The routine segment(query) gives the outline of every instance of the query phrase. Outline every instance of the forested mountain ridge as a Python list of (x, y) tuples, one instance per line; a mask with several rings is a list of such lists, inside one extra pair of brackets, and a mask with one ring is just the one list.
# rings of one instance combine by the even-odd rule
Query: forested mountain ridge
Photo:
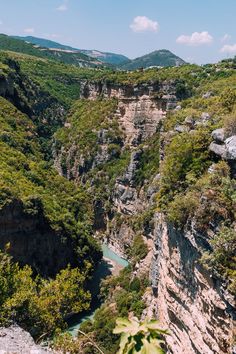
[[(138, 317), (154, 316), (160, 318), (161, 324), (171, 332), (166, 338), (166, 347), (170, 352), (181, 353), (209, 352), (230, 353), (233, 343), (235, 303), (235, 230), (234, 199), (235, 189), (234, 170), (235, 158), (233, 154), (236, 93), (235, 61), (231, 60), (201, 67), (191, 65), (126, 73), (103, 68), (98, 69), (80, 68), (55, 61), (22, 54), (1, 52), (0, 61), (1, 172), (0, 221), (5, 231), (1, 233), (2, 247), (10, 242), (10, 248), (5, 248), (21, 265), (27, 263), (37, 272), (47, 276), (52, 269), (58, 272), (70, 262), (72, 267), (79, 266), (82, 274), (59, 273), (57, 281), (48, 286), (58, 290), (62, 279), (80, 279), (80, 285), (86, 292), (86, 281), (102, 255), (94, 238), (103, 240), (130, 260), (131, 265), (115, 278), (109, 278), (104, 282), (101, 293), (105, 302), (92, 321), (85, 323), (82, 329), (107, 353), (116, 353), (119, 338), (112, 333), (117, 317), (132, 314)], [(46, 330), (53, 334), (57, 326), (63, 329), (62, 318), (57, 318), (50, 325), (51, 317), (41, 309), (49, 302), (43, 281), (34, 284), (30, 293), (25, 295), (25, 287), (13, 292), (6, 291), (0, 302), (1, 308), (8, 317), (13, 308), (19, 323), (29, 330), (34, 329), (32, 334), (36, 337)], [(86, 301), (75, 304), (74, 297), (67, 300), (71, 304), (64, 313), (63, 306), (58, 311), (65, 315), (74, 310), (79, 312), (89, 306), (89, 294), (85, 294)], [(12, 265), (10, 275), (14, 273), (14, 284), (18, 284), (24, 273), (31, 283), (28, 269), (22, 273)], [(27, 249), (32, 251), (32, 257), (24, 259), (25, 251), (13, 240), (27, 239)], [(43, 264), (35, 264), (39, 250), (44, 254)], [(37, 311), (30, 318), (26, 315), (36, 306)], [(84, 345), (84, 338), (78, 337), (76, 345)], [(27, 308), (24, 295), (33, 300)], [(70, 347), (76, 343), (69, 340), (62, 345)], [(23, 221), (14, 224), (14, 215)], [(3, 254), (1, 264), (8, 264)], [(40, 327), (45, 319), (49, 320), (44, 327)], [(31, 327), (36, 319), (39, 326)], [(51, 255), (45, 251), (48, 244)], [(68, 293), (63, 289), (62, 293), (65, 297)], [(34, 228), (41, 230), (38, 235)], [(20, 307), (16, 305), (20, 298)]]
[(33, 44), (39, 45), (41, 47), (53, 49), (59, 49), (67, 51), (74, 51), (85, 54), (90, 57), (95, 58), (104, 63), (115, 65), (120, 65), (130, 60), (126, 57), (120, 54), (111, 53), (107, 52), (102, 52), (98, 50), (92, 50), (80, 49), (65, 45), (63, 45), (54, 41), (30, 36), (23, 37), (15, 36), (15, 38), (17, 38)]
[(162, 67), (179, 66), (185, 64), (185, 61), (174, 54), (168, 50), (163, 49), (161, 50), (157, 50), (153, 52), (140, 57), (134, 59), (122, 65), (121, 64), (121, 69), (124, 70), (135, 70), (141, 68), (146, 68), (154, 66)]
[[(168, 50), (164, 49), (155, 51), (134, 59), (132, 60), (123, 55), (106, 52), (102, 52), (98, 50), (77, 49), (70, 46), (64, 45), (51, 40), (29, 36), (25, 37), (14, 36), (10, 37), (3, 37), (2, 42), (6, 41), (8, 38), (8, 49), (11, 45), (13, 51), (18, 51), (17, 48), (21, 47), (20, 51), (24, 49), (23, 53), (29, 54), (33, 53), (37, 56), (43, 55), (53, 59), (59, 60), (65, 63), (83, 66), (92, 66), (96, 64), (95, 60), (97, 60), (98, 67), (102, 63), (105, 65), (110, 65), (117, 69), (124, 70), (136, 70), (142, 68), (146, 68), (154, 66), (164, 67), (175, 66), (179, 66), (185, 64), (185, 61)], [(19, 42), (14, 43), (14, 39), (19, 40), (28, 45), (28, 47), (20, 44)], [(3, 42), (2, 44), (2, 49), (6, 49)], [(32, 43), (34, 48), (29, 48)], [(10, 44), (12, 37), (13, 43)], [(36, 53), (41, 51), (40, 55)], [(75, 58), (77, 54), (78, 58)]]
[(80, 67), (92, 67), (101, 66), (104, 64), (96, 58), (95, 59), (81, 52), (75, 51), (64, 51), (57, 48), (53, 49), (50, 49), (46, 47), (40, 47), (33, 44), (29, 42), (22, 40), (17, 37), (11, 37), (4, 34), (0, 34), (0, 50), (10, 51), (15, 52), (26, 54), (41, 58), (49, 59), (63, 63), (74, 65)]

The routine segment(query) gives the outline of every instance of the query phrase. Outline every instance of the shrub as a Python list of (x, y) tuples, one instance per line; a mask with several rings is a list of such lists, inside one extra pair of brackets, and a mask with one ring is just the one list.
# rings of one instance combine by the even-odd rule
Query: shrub
[(219, 274), (224, 278), (228, 279), (229, 283), (229, 290), (236, 295), (236, 231), (228, 227), (222, 227), (212, 240), (210, 240), (210, 244), (212, 248), (212, 252), (206, 252), (202, 259), (203, 264), (209, 269)]
[(64, 329), (66, 325), (64, 320), (66, 316), (72, 312), (80, 312), (89, 308), (90, 302), (90, 293), (85, 290), (85, 283), (87, 276), (87, 272), (82, 272), (77, 268), (72, 269), (69, 267), (58, 273), (55, 279), (49, 281), (38, 276), (34, 279), (32, 269), (28, 266), (20, 268), (18, 264), (12, 262), (12, 259), (6, 253), (0, 252), (0, 323), (5, 324), (9, 321), (14, 321), (27, 330), (36, 338), (42, 335), (50, 336), (59, 328)]
[(127, 250), (127, 253), (130, 258), (131, 256), (131, 258), (134, 263), (138, 262), (144, 258), (145, 258), (148, 253), (148, 247), (143, 238), (141, 235), (136, 235), (134, 238), (132, 246)]
[(228, 137), (235, 135), (236, 135), (236, 110), (230, 114), (226, 115), (223, 120), (223, 123), (225, 132), (225, 136)]
[(193, 216), (195, 211), (199, 204), (199, 195), (195, 192), (190, 191), (186, 194), (181, 193), (176, 195), (173, 201), (169, 203), (167, 210), (167, 216), (169, 220), (170, 221), (176, 226), (180, 228), (182, 228), (186, 223), (189, 218)]

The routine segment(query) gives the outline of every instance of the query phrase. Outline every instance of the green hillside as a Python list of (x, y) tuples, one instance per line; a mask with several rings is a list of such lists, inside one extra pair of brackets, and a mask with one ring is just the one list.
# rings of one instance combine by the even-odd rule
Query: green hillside
[(23, 40), (12, 37), (2, 34), (0, 36), (0, 50), (11, 51), (30, 55), (41, 58), (49, 59), (60, 62), (77, 66), (82, 67), (94, 67), (104, 65), (98, 60), (92, 58), (84, 54), (79, 52), (73, 53), (62, 51), (59, 49), (51, 50), (47, 48), (41, 47), (39, 48), (32, 44), (28, 43)]
[(183, 60), (168, 50), (158, 50), (151, 53), (135, 59), (127, 63), (128, 64), (121, 65), (121, 69), (126, 70), (135, 70), (141, 68), (146, 68), (154, 66), (166, 67), (171, 66), (179, 66), (185, 64), (184, 60)]
[(14, 38), (23, 40), (24, 41), (37, 45), (44, 48), (56, 49), (60, 49), (66, 51), (76, 51), (77, 53), (84, 54), (94, 59), (96, 59), (102, 62), (107, 64), (111, 64), (115, 66), (116, 66), (120, 65), (130, 60), (126, 56), (119, 54), (106, 52), (102, 52), (98, 50), (79, 49), (66, 45), (61, 44), (57, 42), (51, 40), (40, 38), (30, 36), (22, 37), (18, 36), (14, 36)]

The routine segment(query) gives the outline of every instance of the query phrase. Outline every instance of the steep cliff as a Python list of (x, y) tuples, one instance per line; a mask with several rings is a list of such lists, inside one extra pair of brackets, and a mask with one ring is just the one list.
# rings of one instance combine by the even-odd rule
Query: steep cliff
[[(142, 186), (145, 176), (139, 175), (147, 159), (153, 158), (153, 163), (157, 165), (152, 167), (150, 178), (158, 168), (158, 138), (160, 129), (168, 111), (175, 108), (177, 101), (175, 80), (158, 83), (142, 84), (133, 85), (102, 82), (92, 82), (82, 81), (81, 86), (81, 102), (75, 105), (63, 128), (55, 134), (54, 153), (55, 165), (59, 172), (70, 179), (89, 181), (94, 178), (90, 188), (93, 192), (95, 199), (99, 196), (99, 204), (103, 205), (106, 222), (106, 236), (111, 246), (115, 247), (118, 252), (124, 255), (124, 249), (132, 243), (134, 231), (130, 221), (130, 217), (138, 215), (146, 209), (145, 198)], [(101, 186), (106, 183), (102, 192), (97, 193), (96, 188), (97, 184)], [(91, 128), (94, 135), (90, 149), (88, 149), (91, 139)], [(145, 142), (150, 141), (150, 146)], [(118, 222), (120, 226), (115, 226)]]
[[(232, 353), (235, 327), (235, 231), (236, 227), (235, 204), (234, 154), (235, 150), (235, 71), (221, 64), (217, 67), (201, 67), (193, 66), (126, 73), (97, 70), (83, 71), (34, 59), (30, 64), (25, 57), (19, 64), (6, 58), (0, 68), (0, 92), (3, 97), (0, 101), (1, 188), (0, 207), (1, 247), (10, 242), (13, 257), (23, 263), (28, 263), (48, 276), (70, 262), (74, 265), (88, 261), (94, 265), (99, 261), (101, 254), (93, 238), (104, 240), (119, 253), (133, 259), (132, 270), (128, 270), (124, 277), (124, 293), (128, 296), (131, 285), (135, 289), (132, 294), (138, 315), (158, 317), (164, 327), (169, 328), (170, 334), (166, 339), (169, 353), (201, 354)], [(43, 138), (49, 151), (47, 158), (53, 157), (54, 168), (43, 159), (42, 146)], [(147, 272), (152, 283), (152, 290), (146, 288), (146, 282), (139, 286)], [(123, 301), (118, 299), (114, 306), (122, 310)], [(229, 133), (227, 137), (218, 129), (224, 126)]]
[(10, 245), (8, 250), (13, 257), (15, 261), (19, 261), (21, 265), (29, 264), (37, 272), (46, 276), (55, 276), (60, 270), (65, 268), (69, 263), (73, 266), (78, 266), (78, 255), (76, 252), (76, 241), (62, 235), (51, 228), (49, 223), (46, 219), (42, 212), (37, 215), (27, 213), (24, 209), (23, 203), (14, 199), (12, 202), (4, 207), (0, 211), (0, 249), (4, 249), (6, 245)]
[[(209, 151), (212, 130), (221, 124), (222, 118), (227, 112), (224, 107), (226, 100), (220, 91), (221, 83), (217, 76), (214, 97), (204, 92), (204, 84), (197, 92), (197, 96), (182, 102), (177, 101), (186, 98), (178, 95), (178, 84), (173, 80), (153, 83), (125, 84), (99, 81), (95, 82), (85, 81), (81, 82), (81, 98), (90, 102), (116, 100), (116, 107), (109, 115), (105, 131), (93, 125), (96, 136), (94, 143), (101, 147), (92, 157), (85, 171), (78, 163), (81, 154), (71, 133), (76, 130), (76, 123), (69, 120), (65, 129), (71, 129), (67, 139), (69, 148), (78, 153), (77, 159), (71, 159), (71, 155), (66, 152), (65, 145), (55, 150), (57, 167), (71, 178), (89, 183), (89, 187), (99, 208), (98, 219), (103, 222), (94, 225), (96, 233), (105, 240), (120, 254), (129, 255), (136, 235), (141, 235), (148, 247), (148, 252), (145, 258), (137, 263), (134, 268), (134, 276), (140, 276), (148, 271), (152, 284), (153, 294), (148, 290), (143, 298), (147, 306), (142, 315), (158, 317), (165, 328), (169, 328), (170, 334), (167, 338), (168, 353), (199, 354), (233, 353), (235, 330), (235, 300), (233, 291), (228, 288), (228, 281), (214, 270), (208, 268), (201, 259), (205, 254), (212, 251), (211, 241), (216, 238), (223, 223), (230, 218), (229, 202), (224, 201), (225, 196), (219, 196), (219, 190), (223, 191), (226, 174), (222, 165), (214, 167), (215, 157)], [(112, 134), (119, 137), (120, 152), (112, 157), (105, 153), (109, 144), (116, 141), (108, 141), (106, 135), (115, 120), (119, 134)], [(109, 176), (109, 163), (117, 163), (125, 150), (128, 150), (128, 157), (120, 170)], [(61, 158), (63, 152), (67, 158), (67, 163), (62, 170)], [(219, 175), (214, 175), (214, 171), (223, 168)], [(104, 188), (98, 191), (97, 187), (104, 183)], [(198, 73), (190, 73), (190, 76), (198, 77)], [(85, 118), (78, 114), (78, 121)], [(228, 82), (233, 85), (233, 78)], [(75, 161), (71, 168), (71, 161)], [(227, 175), (228, 181), (232, 178)]]
[(232, 353), (233, 344), (235, 332), (235, 322), (236, 318), (235, 307), (235, 299), (233, 295), (229, 293), (223, 284), (209, 273), (199, 262), (199, 258), (202, 253), (203, 247), (203, 241), (201, 235), (197, 233), (194, 229), (183, 232), (178, 231), (171, 225), (166, 222), (162, 214), (155, 214), (155, 221), (156, 224), (154, 232), (155, 247), (152, 264), (151, 273), (152, 283), (157, 302), (158, 317), (163, 325), (170, 330), (171, 335), (166, 337), (170, 353), (178, 354), (179, 353), (194, 354), (198, 353), (215, 354)]
[(65, 113), (63, 106), (51, 95), (43, 90), (40, 85), (33, 82), (21, 72), (20, 64), (6, 56), (0, 66), (0, 85), (1, 89), (0, 106), (0, 147), (1, 151), (0, 162), (1, 169), (0, 208), (0, 246), (3, 250), (5, 245), (10, 243), (9, 251), (17, 262), (31, 265), (34, 270), (45, 276), (54, 276), (69, 263), (74, 266), (83, 266), (88, 254), (92, 264), (101, 258), (101, 252), (91, 236), (92, 215), (89, 196), (64, 178), (60, 177), (45, 158), (50, 158), (50, 139), (54, 130), (61, 124)]

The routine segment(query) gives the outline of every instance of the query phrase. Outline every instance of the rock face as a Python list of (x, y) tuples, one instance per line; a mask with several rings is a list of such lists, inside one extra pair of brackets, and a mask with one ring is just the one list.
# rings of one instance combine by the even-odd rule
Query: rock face
[(155, 219), (156, 225), (154, 233), (155, 241), (155, 248), (152, 265), (151, 273), (152, 283), (156, 296), (153, 301), (157, 301), (157, 306), (158, 316), (164, 327), (169, 328), (171, 336), (167, 336), (169, 353), (178, 354), (232, 354), (233, 338), (235, 327), (236, 314), (235, 307), (236, 307), (235, 300), (224, 288), (220, 282), (212, 278), (199, 262), (200, 253), (202, 248), (202, 239), (194, 230), (182, 232), (177, 232), (172, 226), (167, 224), (162, 215), (156, 214)]
[(234, 135), (227, 138), (226, 138), (224, 129), (223, 128), (221, 129), (217, 129), (212, 132), (212, 137), (214, 140), (210, 145), (209, 150), (215, 154), (217, 156), (222, 159), (227, 161), (231, 168), (232, 175), (236, 178), (236, 136)]
[(25, 331), (17, 325), (13, 325), (8, 328), (0, 328), (0, 353), (3, 354), (39, 354), (43, 354), (56, 353), (52, 351), (44, 348), (38, 345), (36, 345), (33, 339), (29, 333)]
[[(153, 315), (158, 317), (165, 328), (169, 328), (171, 334), (167, 339), (169, 354), (232, 354), (232, 345), (236, 305), (233, 298), (227, 293), (222, 284), (211, 276), (200, 264), (202, 249), (206, 247), (203, 237), (194, 229), (177, 232), (171, 225), (167, 225), (162, 215), (156, 213), (146, 224), (143, 220), (142, 236), (146, 236), (149, 247), (147, 258), (137, 266), (136, 274), (146, 273), (149, 269), (154, 294), (145, 293), (145, 302), (149, 305), (144, 315)], [(184, 123), (175, 127), (175, 131), (162, 133), (161, 124), (168, 110), (176, 109), (177, 100), (174, 83), (170, 82), (151, 84), (140, 84), (135, 86), (114, 84), (103, 82), (93, 83), (83, 82), (81, 89), (81, 97), (87, 99), (94, 100), (100, 97), (117, 99), (118, 103), (117, 110), (115, 114), (119, 127), (124, 133), (122, 147), (128, 147), (131, 152), (129, 162), (124, 173), (117, 178), (114, 188), (109, 196), (113, 208), (108, 215), (97, 214), (102, 223), (96, 222), (96, 232), (102, 231), (102, 235), (106, 236), (110, 247), (122, 256), (131, 245), (136, 232), (133, 226), (136, 218), (144, 215), (146, 211), (150, 211), (155, 201), (155, 194), (158, 189), (159, 173), (154, 177), (152, 181), (148, 181), (148, 185), (137, 186), (136, 175), (139, 170), (146, 142), (157, 132), (160, 136), (159, 161), (163, 160), (165, 151), (164, 147), (173, 135), (193, 130), (198, 125), (207, 125), (211, 118), (209, 114), (205, 112), (199, 117), (186, 117)], [(225, 140), (224, 132), (218, 130), (214, 135), (214, 141), (209, 149), (219, 156), (233, 156), (235, 139)], [(91, 169), (97, 164), (106, 161), (106, 131), (102, 129), (99, 133), (99, 142), (102, 146), (100, 155), (83, 168), (85, 172)], [(72, 169), (74, 179), (79, 179), (80, 175), (77, 169), (77, 176)], [(102, 210), (100, 203), (98, 208)]]
[(110, 98), (118, 98), (118, 107), (116, 115), (118, 121), (121, 129), (124, 131), (126, 145), (137, 146), (155, 133), (159, 123), (165, 117), (166, 111), (175, 108), (177, 101), (174, 82), (164, 82), (161, 84), (140, 84), (135, 86), (131, 85), (123, 85), (104, 83), (91, 83), (83, 82), (81, 89), (81, 98), (95, 99), (99, 97)]
[(14, 259), (22, 264), (29, 264), (40, 273), (47, 276), (53, 276), (61, 269), (65, 268), (68, 263), (76, 265), (77, 261), (77, 256), (73, 250), (74, 248), (71, 241), (67, 237), (65, 241), (61, 236), (51, 229), (47, 221), (40, 215), (36, 216), (27, 214), (24, 210), (22, 203), (18, 201), (14, 201), (2, 209), (0, 213), (0, 249), (4, 249), (5, 245), (10, 243), (10, 253)]

